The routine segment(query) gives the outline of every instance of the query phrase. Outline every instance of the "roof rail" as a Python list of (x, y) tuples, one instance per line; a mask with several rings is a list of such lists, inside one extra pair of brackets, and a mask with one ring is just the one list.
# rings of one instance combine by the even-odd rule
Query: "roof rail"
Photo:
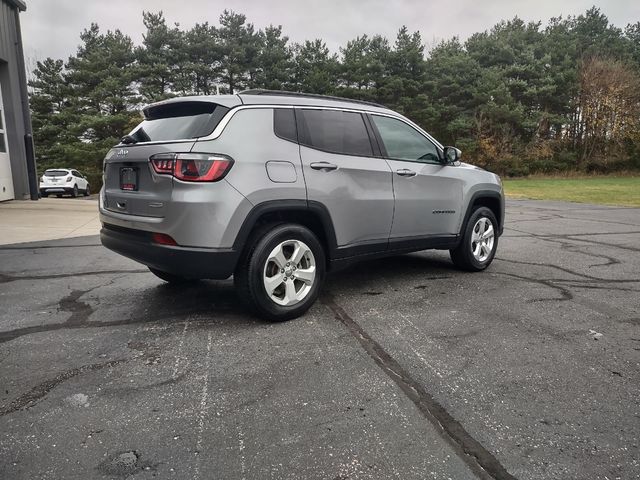
[(361, 100), (352, 99), (343, 97), (325, 95), (287, 91), (260, 89), (249, 89), (237, 93), (240, 95), (263, 95), (286, 96), (308, 98), (312, 98), (332, 100), (378, 107), (383, 108), (388, 108), (385, 106), (377, 103)]

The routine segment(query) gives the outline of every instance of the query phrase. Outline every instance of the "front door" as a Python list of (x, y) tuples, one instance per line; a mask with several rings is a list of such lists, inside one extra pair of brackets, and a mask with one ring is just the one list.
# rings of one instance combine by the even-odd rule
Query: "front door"
[(444, 164), (440, 159), (438, 147), (420, 132), (407, 123), (399, 119), (380, 115), (371, 115), (372, 121), (377, 129), (385, 149), (387, 161), (393, 172), (393, 183), (395, 198), (395, 210), (390, 241), (429, 239), (431, 237), (444, 237), (457, 234), (461, 211), (463, 183), (455, 174), (458, 167)]
[(13, 184), (11, 170), (6, 129), (6, 121), (5, 117), (1, 85), (0, 86), (0, 201), (8, 200), (12, 200), (14, 196)]

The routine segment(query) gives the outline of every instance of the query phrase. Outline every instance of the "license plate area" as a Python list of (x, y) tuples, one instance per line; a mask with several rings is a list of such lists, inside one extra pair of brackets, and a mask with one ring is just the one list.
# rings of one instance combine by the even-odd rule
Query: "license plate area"
[(138, 191), (138, 169), (131, 167), (121, 167), (119, 176), (120, 178), (120, 189), (126, 191)]

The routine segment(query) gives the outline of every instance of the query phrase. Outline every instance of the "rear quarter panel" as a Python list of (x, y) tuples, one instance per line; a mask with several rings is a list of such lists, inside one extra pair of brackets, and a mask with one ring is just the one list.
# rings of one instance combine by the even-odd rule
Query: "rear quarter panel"
[[(253, 205), (257, 205), (266, 201), (282, 199), (306, 200), (306, 190), (300, 157), (299, 146), (295, 143), (280, 138), (275, 135), (273, 125), (273, 108), (252, 108), (239, 110), (232, 117), (218, 139), (197, 141), (192, 150), (230, 155), (235, 163), (225, 179)], [(287, 175), (270, 177), (266, 167), (267, 162), (287, 162), (292, 166)]]

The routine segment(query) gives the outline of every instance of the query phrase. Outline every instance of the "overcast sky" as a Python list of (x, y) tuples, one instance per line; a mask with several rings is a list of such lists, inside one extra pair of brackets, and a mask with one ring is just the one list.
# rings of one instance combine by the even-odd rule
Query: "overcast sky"
[(135, 43), (141, 43), (143, 31), (142, 11), (164, 11), (168, 24), (179, 23), (183, 29), (206, 21), (217, 26), (220, 13), (226, 8), (245, 14), (258, 29), (271, 24), (283, 26), (283, 31), (293, 42), (321, 37), (332, 50), (337, 52), (339, 47), (358, 35), (379, 33), (393, 40), (399, 27), (406, 24), (410, 31), (419, 30), (428, 48), (439, 40), (457, 35), (464, 39), (475, 32), (488, 29), (500, 20), (517, 16), (527, 21), (542, 20), (544, 24), (551, 17), (581, 14), (595, 3), (612, 23), (620, 27), (640, 21), (640, 0), (512, 0), (316, 0), (238, 0), (234, 1), (204, 0), (26, 0), (28, 10), (21, 14), (25, 54), (29, 63), (51, 56), (66, 59), (76, 52), (79, 41), (79, 33), (93, 22), (97, 22), (102, 30), (118, 29), (131, 36)]

